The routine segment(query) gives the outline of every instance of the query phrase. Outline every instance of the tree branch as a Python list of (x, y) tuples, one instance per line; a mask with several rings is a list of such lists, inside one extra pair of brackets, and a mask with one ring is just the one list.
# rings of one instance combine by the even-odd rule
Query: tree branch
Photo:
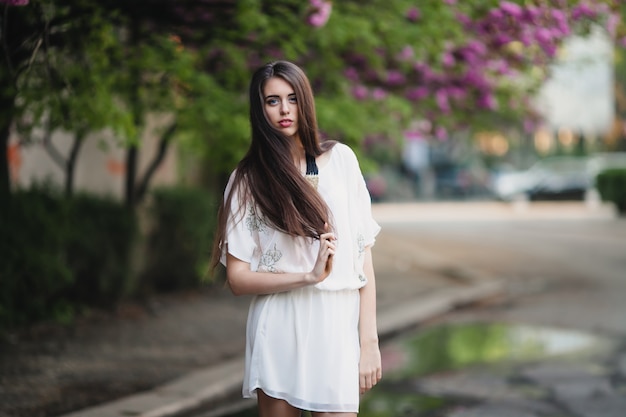
[(67, 171), (67, 160), (63, 156), (61, 152), (56, 148), (52, 142), (51, 137), (52, 132), (51, 123), (49, 119), (48, 121), (46, 131), (43, 137), (43, 143), (44, 147), (51, 158), (63, 171)]
[(137, 189), (136, 199), (137, 203), (143, 199), (149, 186), (150, 181), (166, 155), (170, 142), (177, 129), (177, 124), (175, 121), (163, 134), (160, 140), (158, 151), (148, 167)]
[(70, 197), (73, 193), (74, 185), (74, 174), (76, 165), (76, 161), (78, 157), (79, 152), (84, 141), (86, 133), (86, 129), (82, 128), (78, 128), (75, 134), (73, 143), (67, 160), (66, 170), (65, 193), (66, 197)]
[(2, 27), (2, 47), (4, 52), (7, 65), (9, 73), (13, 74), (14, 71), (12, 62), (11, 57), (8, 46), (7, 39), (6, 40), (8, 29), (7, 30), (8, 22), (8, 13), (9, 7), (8, 3), (5, 3), (3, 16)]

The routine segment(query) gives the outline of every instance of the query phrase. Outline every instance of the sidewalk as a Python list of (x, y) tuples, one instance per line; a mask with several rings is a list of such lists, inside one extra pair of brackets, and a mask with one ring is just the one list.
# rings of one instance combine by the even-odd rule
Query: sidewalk
[[(378, 303), (378, 323), (380, 338), (385, 337), (463, 305), (500, 294), (504, 291), (504, 285), (497, 277), (489, 276), (480, 271), (473, 271), (459, 265), (452, 265), (443, 257), (429, 251), (416, 240), (410, 240), (385, 229), (385, 222), (410, 221), (425, 214), (415, 205), (379, 205), (374, 207), (374, 215), (381, 223), (383, 230), (379, 236), (374, 250)], [(119, 417), (124, 416), (161, 417), (186, 415), (194, 411), (212, 411), (225, 399), (236, 397), (240, 389), (243, 373), (243, 338), (245, 330), (245, 309), (237, 297), (212, 305), (210, 316), (214, 318), (231, 318), (227, 322), (210, 330), (221, 334), (213, 337), (219, 351), (231, 349), (238, 354), (226, 361), (215, 361), (214, 365), (202, 368), (183, 377), (150, 390), (68, 414), (62, 417)], [(440, 207), (429, 207), (430, 216), (440, 216), (443, 212)], [(238, 320), (233, 320), (233, 305), (239, 308)]]

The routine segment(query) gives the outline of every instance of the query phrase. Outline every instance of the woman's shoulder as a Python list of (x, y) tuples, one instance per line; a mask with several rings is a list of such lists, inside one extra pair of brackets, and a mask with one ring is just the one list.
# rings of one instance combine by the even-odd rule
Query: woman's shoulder
[(349, 160), (358, 161), (355, 153), (351, 147), (341, 142), (337, 142), (330, 151), (334, 153), (341, 158), (345, 160)]

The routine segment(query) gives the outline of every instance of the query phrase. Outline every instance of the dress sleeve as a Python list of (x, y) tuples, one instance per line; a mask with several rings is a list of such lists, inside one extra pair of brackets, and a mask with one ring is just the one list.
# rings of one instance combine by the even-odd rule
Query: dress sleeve
[(226, 225), (226, 235), (222, 247), (222, 255), (220, 261), (226, 267), (227, 253), (247, 263), (252, 263), (254, 255), (258, 247), (258, 234), (259, 228), (263, 226), (260, 217), (256, 215), (252, 201), (245, 202), (240, 187), (232, 191), (232, 183), (234, 176), (232, 174), (225, 191), (225, 203), (230, 192), (234, 193), (232, 197)]
[(374, 244), (376, 236), (380, 232), (381, 228), (372, 216), (371, 203), (371, 198), (357, 160), (355, 155), (355, 169), (354, 173), (355, 179), (355, 199), (356, 203), (355, 208), (358, 220), (359, 220), (358, 228), (360, 235), (359, 239), (363, 239), (362, 243), (364, 247), (370, 246)]

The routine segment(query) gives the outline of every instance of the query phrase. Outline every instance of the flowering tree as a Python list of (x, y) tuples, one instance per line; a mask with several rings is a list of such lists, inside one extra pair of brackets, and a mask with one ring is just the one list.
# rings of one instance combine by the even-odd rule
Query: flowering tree
[[(206, 59), (206, 67), (228, 101), (228, 111), (236, 120), (236, 127), (220, 125), (221, 116), (205, 120), (207, 131), (215, 134), (214, 138), (197, 137), (194, 142), (220, 170), (231, 168), (245, 148), (248, 133), (245, 118), (245, 90), (251, 69), (270, 59), (290, 59), (303, 66), (311, 79), (316, 93), (320, 125), (327, 135), (355, 144), (369, 138), (390, 142), (403, 136), (447, 138), (451, 129), (476, 129), (500, 123), (514, 124), (531, 131), (540, 118), (531, 104), (534, 93), (549, 74), (549, 66), (558, 55), (559, 45), (569, 36), (586, 33), (593, 24), (605, 27), (618, 45), (624, 41), (624, 11), (617, 0), (595, 1), (556, 0), (526, 1), (477, 0), (417, 2), (413, 0), (379, 0), (331, 2), (326, 0), (311, 0), (307, 2), (285, 1), (245, 1), (231, 10), (230, 30), (221, 31), (217, 37), (207, 37), (198, 45)], [(220, 137), (237, 138), (241, 146), (224, 146)], [(202, 30), (197, 28), (194, 36), (202, 36)]]
[[(354, 98), (379, 100), (390, 94), (406, 98), (427, 123), (420, 123), (422, 134), (446, 138), (446, 129), (468, 126), (479, 127), (486, 117), (491, 120), (494, 113), (509, 120), (516, 118), (525, 119), (526, 128), (530, 130), (537, 117), (528, 100), (548, 75), (549, 64), (554, 61), (560, 44), (570, 35), (587, 33), (591, 24), (603, 25), (617, 43), (625, 43), (623, 7), (616, 1), (598, 2), (546, 1), (529, 2), (465, 1), (446, 0), (439, 2), (428, 2), (418, 8), (415, 2), (394, 2), (392, 13), (397, 14), (404, 9), (404, 21), (396, 17), (394, 25), (380, 23), (371, 27), (376, 37), (363, 37), (368, 47), (346, 51), (346, 77), (352, 85)], [(354, 12), (348, 8), (344, 11), (337, 5), (337, 14)], [(369, 54), (362, 52), (368, 49), (374, 52)]]
[[(56, 73), (67, 72), (76, 59), (65, 61), (60, 56), (79, 56), (107, 45), (112, 60), (103, 60), (96, 73), (103, 75), (100, 84), (112, 86), (96, 94), (102, 104), (110, 100), (122, 100), (121, 113), (93, 119), (90, 129), (113, 124), (129, 140), (127, 198), (133, 201), (137, 136), (147, 111), (158, 110), (174, 112), (176, 121), (163, 132), (163, 150), (173, 135), (205, 156), (212, 175), (230, 170), (245, 150), (248, 137), (246, 91), (252, 69), (271, 59), (289, 59), (303, 66), (310, 77), (316, 92), (320, 125), (328, 136), (356, 144), (368, 137), (399, 138), (410, 128), (412, 135), (446, 138), (450, 129), (472, 128), (500, 121), (524, 120), (528, 130), (537, 119), (528, 99), (548, 74), (548, 64), (554, 60), (561, 42), (571, 34), (585, 33), (591, 24), (603, 25), (618, 45), (626, 43), (624, 8), (618, 0), (465, 0), (461, 1), (369, 0), (362, 1), (296, 0), (149, 0), (141, 3), (115, 0), (65, 2), (63, 7), (46, 0), (2, 0), (2, 40), (4, 53), (10, 58), (1, 62), (2, 107), (0, 130), (0, 149), (5, 152), (10, 123), (23, 115), (24, 102), (41, 110), (52, 105), (50, 99), (29, 100), (22, 87), (42, 85), (22, 81), (37, 72), (25, 70), (37, 64), (45, 68), (45, 51), (55, 50), (68, 66)], [(43, 49), (41, 40), (58, 38), (60, 33), (75, 39), (74, 48), (60, 48), (52, 41)], [(80, 113), (86, 106), (75, 106), (75, 114), (63, 128), (70, 129), (80, 120), (91, 120)], [(102, 16), (96, 31), (77, 23), (91, 15)], [(77, 79), (71, 93), (90, 91), (90, 79)], [(8, 190), (8, 171), (5, 163), (0, 163), (2, 189)], [(83, 30), (94, 34), (91, 43), (80, 43)], [(65, 12), (48, 20), (40, 18), (52, 10)], [(192, 56), (202, 57), (197, 67)]]
[[(185, 107), (186, 88), (205, 73), (196, 70), (193, 54), (181, 47), (180, 40), (170, 32), (161, 32), (154, 30), (166, 18), (168, 10), (150, 14), (136, 3), (116, 2), (67, 2), (61, 5), (45, 0), (3, 2), (1, 19), (4, 24), (1, 38), (3, 58), (1, 65), (0, 149), (6, 152), (10, 127), (18, 128), (22, 144), (41, 140), (55, 161), (66, 171), (66, 192), (71, 193), (73, 168), (81, 145), (88, 133), (111, 127), (127, 149), (126, 176), (126, 200), (131, 207), (145, 194), (150, 178), (165, 155), (170, 141), (177, 129), (176, 114)], [(146, 117), (149, 112), (166, 112), (174, 116), (161, 133), (159, 151), (142, 177), (137, 175), (137, 157), (139, 141)], [(51, 140), (51, 133), (61, 129), (74, 135), (72, 149), (67, 159), (57, 151)], [(5, 195), (9, 190), (7, 158), (3, 157), (0, 164), (2, 174), (0, 187)], [(43, 137), (33, 138), (33, 129), (44, 127)]]

